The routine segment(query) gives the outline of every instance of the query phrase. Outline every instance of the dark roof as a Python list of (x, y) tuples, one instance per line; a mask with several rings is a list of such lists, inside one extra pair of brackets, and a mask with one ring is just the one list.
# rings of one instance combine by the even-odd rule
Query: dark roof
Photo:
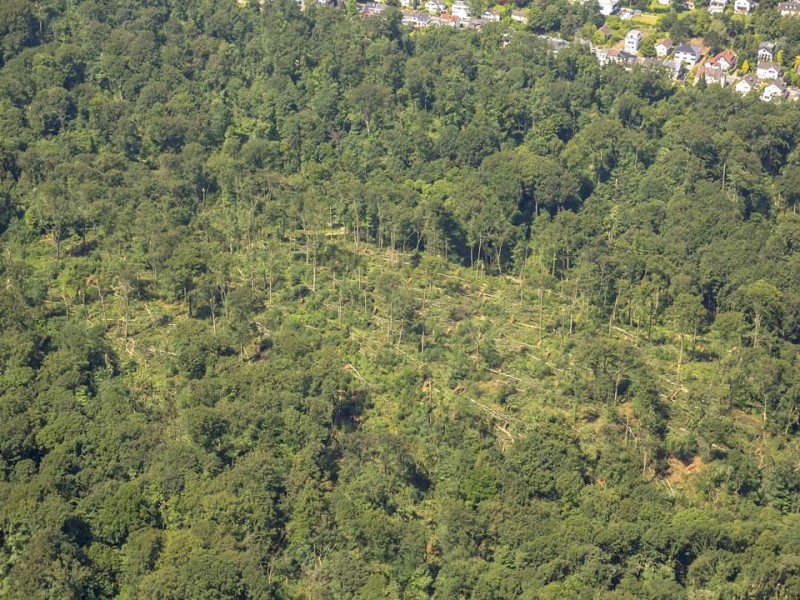
[(695, 56), (699, 56), (699, 50), (687, 44), (682, 44), (675, 48), (675, 53), (684, 53), (686, 52), (694, 54)]

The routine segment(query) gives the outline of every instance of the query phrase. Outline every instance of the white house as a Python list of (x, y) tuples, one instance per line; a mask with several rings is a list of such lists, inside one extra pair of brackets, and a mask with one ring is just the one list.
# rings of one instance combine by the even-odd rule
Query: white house
[(685, 64), (689, 67), (694, 67), (700, 59), (700, 51), (695, 47), (685, 44), (680, 44), (675, 50), (673, 59), (676, 64)]
[(751, 75), (746, 75), (736, 83), (734, 90), (738, 93), (745, 95), (756, 90), (761, 86), (761, 82)]
[(637, 54), (642, 40), (642, 32), (636, 29), (634, 29), (629, 31), (626, 35), (624, 43), (624, 51), (634, 55)]
[(729, 0), (710, 0), (708, 10), (709, 13), (714, 14), (719, 14), (724, 12)]
[(672, 49), (673, 45), (672, 41), (669, 39), (663, 39), (655, 45), (656, 56), (659, 58), (665, 58), (669, 53)]
[(481, 18), (488, 22), (499, 22), (501, 18), (500, 14), (496, 11), (492, 9), (487, 9), (482, 13)]
[(777, 5), (777, 7), (780, 12), (781, 16), (795, 16), (800, 15), (800, 2), (782, 2)]
[(725, 87), (727, 80), (727, 76), (725, 72), (721, 70), (710, 68), (703, 68), (701, 72), (698, 76), (697, 81), (702, 77), (707, 85), (716, 84)]
[(362, 6), (361, 10), (364, 16), (370, 16), (377, 15), (384, 11), (387, 7), (387, 5), (377, 3), (373, 2), (368, 2)]
[(609, 16), (616, 12), (619, 6), (619, 0), (599, 0), (600, 11), (603, 16)]
[(763, 42), (759, 45), (758, 54), (758, 60), (760, 61), (769, 62), (774, 61), (776, 52), (776, 44), (773, 42)]
[(425, 5), (426, 10), (432, 13), (438, 14), (447, 10), (446, 4), (441, 0), (428, 0)]
[(781, 99), (785, 97), (787, 86), (783, 81), (771, 81), (763, 90), (760, 97), (764, 101), (769, 102), (776, 99)]
[(430, 14), (426, 12), (408, 11), (404, 11), (402, 19), (402, 23), (413, 27), (414, 28), (419, 28), (426, 27), (431, 24), (432, 18)]
[(599, 48), (599, 47), (595, 49), (595, 55), (600, 66), (604, 66), (610, 62), (609, 57), (610, 50), (605, 48)]
[(782, 75), (782, 70), (780, 66), (772, 62), (758, 62), (756, 74), (759, 79), (766, 80), (776, 80)]
[(460, 19), (469, 19), (471, 15), (470, 7), (462, 0), (457, 0), (452, 4), (451, 14), (456, 16)]
[(748, 15), (757, 7), (757, 3), (751, 0), (735, 0), (734, 5), (734, 14)]

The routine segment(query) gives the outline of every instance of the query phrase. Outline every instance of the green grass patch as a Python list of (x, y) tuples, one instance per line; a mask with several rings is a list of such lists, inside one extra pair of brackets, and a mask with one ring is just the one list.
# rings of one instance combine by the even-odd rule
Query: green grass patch
[(645, 14), (647, 13), (637, 16), (632, 19), (634, 23), (646, 25), (652, 27), (656, 25), (658, 20), (658, 16), (651, 14)]

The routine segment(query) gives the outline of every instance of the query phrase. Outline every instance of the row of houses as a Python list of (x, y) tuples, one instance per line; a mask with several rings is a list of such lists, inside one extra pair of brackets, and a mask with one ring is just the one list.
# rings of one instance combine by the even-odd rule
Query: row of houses
[[(449, 14), (458, 19), (460, 25), (468, 26), (470, 23), (478, 26), (490, 22), (496, 22), (501, 20), (501, 14), (497, 11), (493, 9), (488, 9), (478, 16), (473, 14), (469, 4), (461, 0), (455, 0), (449, 10), (446, 3), (441, 0), (427, 0), (424, 5), (419, 6), (434, 18), (444, 14)], [(524, 12), (517, 10), (513, 10), (510, 15), (512, 20), (522, 23), (527, 24), (528, 20), (527, 16)], [(415, 0), (400, 0), (400, 6), (407, 8), (414, 8)], [(413, 14), (424, 14), (423, 11), (413, 10)]]
[[(748, 15), (754, 11), (757, 7), (758, 3), (751, 0), (734, 0), (733, 9), (735, 14)], [(709, 13), (714, 14), (720, 14), (725, 12), (730, 0), (710, 0), (708, 8)]]
[[(470, 16), (464, 17), (463, 14), (441, 12), (434, 16), (427, 12), (407, 10), (403, 12), (402, 23), (415, 28), (423, 28), (431, 26), (438, 26), (442, 25), (457, 28), (480, 29), (489, 22), (495, 22), (500, 20), (500, 16), (496, 11), (490, 10), (485, 11), (480, 17), (474, 18)], [(381, 7), (376, 13), (373, 6), (362, 11), (366, 15), (376, 14), (386, 8), (385, 5), (377, 5)], [(526, 23), (528, 18), (524, 17), (524, 22), (519, 18), (514, 20)]]
[(759, 59), (755, 75), (749, 74), (739, 77), (734, 73), (738, 63), (738, 58), (729, 48), (703, 61), (703, 48), (686, 44), (674, 45), (670, 39), (663, 39), (654, 46), (658, 59), (639, 58), (637, 54), (641, 41), (641, 33), (634, 30), (626, 36), (623, 49), (594, 48), (594, 52), (600, 65), (619, 64), (627, 68), (637, 65), (651, 66), (669, 69), (676, 80), (685, 80), (690, 71), (696, 67), (694, 83), (702, 81), (708, 85), (733, 86), (736, 92), (745, 95), (756, 92), (761, 100), (771, 102), (779, 99), (798, 100), (800, 96), (800, 88), (788, 86), (782, 79), (783, 73), (781, 66), (775, 62), (776, 46), (773, 42), (765, 42), (760, 45), (758, 55)]

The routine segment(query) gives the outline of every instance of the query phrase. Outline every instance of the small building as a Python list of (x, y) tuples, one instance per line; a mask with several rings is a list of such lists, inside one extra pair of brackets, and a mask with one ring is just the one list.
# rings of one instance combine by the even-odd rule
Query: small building
[(602, 36), (604, 40), (608, 40), (611, 37), (612, 33), (611, 29), (606, 25), (602, 25), (604, 26), (599, 27), (597, 31)]
[(774, 61), (777, 50), (776, 44), (770, 41), (759, 43), (758, 56), (758, 60), (765, 62), (770, 62)]
[(563, 39), (544, 35), (540, 35), (536, 36), (546, 41), (556, 55), (563, 49), (569, 46), (569, 42)]
[(724, 12), (728, 4), (728, 0), (710, 0), (708, 8), (708, 12), (712, 14), (720, 14)]
[(677, 64), (685, 64), (690, 67), (694, 67), (700, 59), (701, 55), (700, 50), (697, 48), (684, 43), (675, 48), (674, 57), (674, 62)]
[(780, 12), (781, 16), (796, 16), (800, 15), (800, 2), (782, 2), (777, 5), (777, 7)]
[(457, 0), (452, 4), (451, 14), (456, 16), (460, 19), (469, 19), (471, 16), (471, 12), (469, 6), (462, 0)]
[(627, 67), (631, 67), (637, 63), (637, 57), (635, 54), (624, 51), (620, 51), (617, 55), (617, 62)]
[(408, 11), (404, 11), (402, 19), (402, 23), (410, 26), (414, 28), (423, 28), (432, 24), (432, 17), (428, 12)]
[(706, 67), (713, 69), (716, 69), (724, 71), (728, 71), (734, 68), (737, 63), (737, 57), (731, 50), (727, 49), (712, 58), (706, 63)]
[(704, 67), (698, 75), (696, 81), (704, 80), (707, 85), (717, 84), (724, 88), (727, 82), (727, 74), (722, 70)]
[(518, 10), (513, 10), (511, 14), (511, 18), (516, 22), (524, 24), (528, 24), (528, 17), (526, 13), (522, 11)]
[(441, 0), (428, 0), (425, 5), (426, 10), (429, 12), (437, 15), (447, 10), (447, 5)]
[(487, 9), (482, 13), (481, 17), (484, 21), (489, 22), (499, 22), (501, 18), (500, 13), (495, 10), (491, 9)]
[(641, 45), (642, 39), (642, 32), (636, 29), (634, 29), (629, 31), (626, 35), (624, 43), (624, 51), (631, 54), (636, 55)]
[(790, 101), (796, 101), (800, 100), (800, 88), (792, 86), (789, 86), (787, 89), (786, 99)]
[(454, 28), (459, 28), (461, 24), (460, 19), (457, 15), (453, 15), (448, 13), (443, 13), (439, 15), (439, 24), (443, 26), (448, 26)]
[(660, 59), (656, 58), (644, 58), (641, 62), (642, 66), (646, 67), (650, 69), (662, 69), (667, 68), (664, 61)]
[(387, 5), (373, 2), (368, 2), (362, 6), (361, 11), (364, 16), (370, 16), (377, 15), (383, 12), (387, 7)]
[(598, 62), (599, 66), (604, 66), (610, 63), (609, 57), (611, 50), (604, 48), (596, 48), (594, 52)]
[(761, 82), (750, 74), (747, 74), (739, 80), (736, 84), (734, 88), (737, 93), (744, 95), (757, 90), (761, 87)]
[(655, 50), (657, 58), (665, 58), (669, 54), (673, 46), (673, 42), (667, 38), (662, 40), (655, 45)]
[(604, 16), (609, 16), (615, 13), (619, 6), (619, 0), (599, 0), (600, 9), (600, 13)]
[(475, 19), (463, 20), (461, 25), (466, 29), (470, 29), (479, 30), (483, 28), (487, 23), (486, 19), (480, 18), (473, 18)]
[(748, 15), (757, 7), (757, 3), (751, 0), (734, 0), (734, 13), (742, 15)]
[(756, 74), (759, 79), (766, 80), (777, 80), (782, 74), (782, 68), (777, 64), (773, 62), (758, 62), (757, 67)]
[(787, 93), (787, 85), (783, 81), (777, 80), (768, 83), (764, 88), (760, 96), (760, 99), (766, 102), (770, 102), (777, 99), (782, 99), (786, 97)]

